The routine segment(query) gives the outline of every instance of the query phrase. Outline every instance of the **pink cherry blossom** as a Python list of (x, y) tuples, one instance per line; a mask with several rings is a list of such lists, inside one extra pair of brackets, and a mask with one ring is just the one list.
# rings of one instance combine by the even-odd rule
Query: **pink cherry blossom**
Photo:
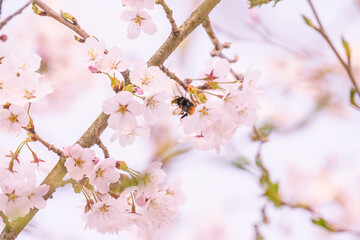
[(181, 188), (182, 186), (182, 181), (180, 177), (173, 178), (175, 179), (170, 180), (163, 190), (163, 191), (167, 197), (171, 199), (169, 201), (176, 205), (181, 205), (185, 203), (186, 199), (186, 197), (184, 193)]
[(35, 54), (31, 54), (27, 55), (23, 54), (14, 54), (13, 56), (14, 62), (16, 66), (16, 72), (20, 74), (20, 75), (26, 72), (28, 73), (32, 73), (36, 71), (40, 68), (41, 61), (41, 57)]
[(140, 10), (144, 8), (149, 9), (149, 10), (153, 9), (155, 4), (155, 0), (122, 0), (122, 3), (127, 6), (135, 10)]
[(105, 72), (111, 74), (122, 72), (123, 72), (127, 69), (129, 64), (128, 62), (123, 60), (122, 57), (122, 53), (120, 49), (116, 47), (112, 47), (107, 54), (103, 56), (102, 60), (96, 64), (97, 69), (103, 72)]
[(130, 92), (126, 91), (120, 91), (115, 97), (107, 99), (103, 104), (102, 109), (106, 114), (110, 114), (108, 121), (109, 127), (110, 127), (116, 130), (121, 129), (121, 127), (125, 125), (128, 126), (136, 126), (137, 120), (136, 122), (136, 117), (142, 113), (142, 106), (138, 102), (134, 100), (133, 96)]
[(53, 88), (50, 82), (42, 81), (38, 78), (42, 76), (36, 73), (25, 73), (18, 77), (14, 77), (8, 80), (5, 85), (6, 90), (10, 96), (9, 102), (15, 104), (22, 106), (28, 103), (32, 103), (37, 101), (43, 98), (47, 95), (53, 92)]
[(93, 37), (90, 37), (86, 39), (84, 46), (83, 53), (83, 57), (86, 62), (91, 63), (95, 63), (101, 60), (101, 59), (104, 55), (105, 49), (105, 44), (103, 41), (99, 41), (97, 40)]
[(170, 95), (170, 93), (166, 91), (162, 91), (151, 95), (147, 97), (146, 98), (143, 105), (144, 105), (144, 118), (146, 123), (151, 124), (149, 125), (154, 124), (156, 119), (164, 117), (168, 115), (171, 113), (169, 104), (164, 100), (169, 99)]
[(91, 210), (84, 214), (84, 218), (86, 222), (86, 226), (97, 231), (101, 233), (116, 233), (128, 227), (126, 222), (123, 204), (120, 200), (110, 199), (103, 202), (98, 202), (94, 204), (91, 208)]
[(147, 34), (152, 35), (156, 33), (157, 32), (157, 28), (155, 24), (150, 21), (152, 19), (150, 15), (145, 11), (142, 10), (138, 11), (128, 10), (124, 10), (126, 11), (123, 11), (120, 17), (122, 20), (130, 22), (127, 31), (127, 35), (129, 39), (133, 39), (137, 38), (140, 34), (141, 30), (145, 32)]
[(30, 210), (32, 206), (32, 204), (28, 197), (28, 193), (32, 188), (30, 183), (24, 182), (20, 179), (22, 178), (16, 174), (11, 177), (7, 182), (1, 186), (3, 194), (0, 194), (0, 211), (3, 211), (9, 219), (14, 219), (25, 216)]
[(143, 195), (142, 194), (146, 197), (152, 196), (154, 194), (158, 191), (158, 186), (164, 179), (166, 174), (165, 173), (161, 168), (162, 163), (160, 162), (153, 162), (142, 172), (139, 174), (138, 179), (138, 187), (137, 191), (139, 196)]
[(89, 175), (92, 170), (93, 170), (94, 166), (93, 161), (96, 157), (95, 152), (91, 149), (86, 148), (82, 148), (79, 144), (75, 144), (71, 149), (69, 147), (65, 149), (65, 155), (70, 156), (66, 159), (65, 164), (65, 166), (71, 178), (75, 180), (81, 180), (84, 176), (85, 175)]
[(4, 133), (13, 133), (17, 135), (19, 135), (22, 127), (26, 127), (28, 124), (30, 119), (29, 118), (23, 107), (18, 106), (14, 104), (10, 105), (9, 109), (4, 109), (0, 110), (0, 131)]
[(91, 172), (89, 176), (91, 184), (96, 186), (96, 189), (101, 193), (106, 193), (109, 191), (108, 186), (111, 183), (117, 182), (120, 178), (120, 174), (117, 172), (115, 168), (116, 164), (116, 160), (112, 158), (108, 158), (99, 162)]
[(212, 58), (205, 63), (205, 70), (199, 74), (201, 79), (205, 79), (211, 81), (226, 81), (227, 74), (230, 72), (230, 63), (225, 59), (220, 59), (215, 62)]
[(162, 72), (160, 68), (156, 66), (152, 66), (148, 67), (146, 62), (144, 60), (140, 59), (136, 61), (135, 69), (130, 72), (130, 79), (132, 83), (138, 86), (145, 91), (151, 91), (158, 92), (162, 90), (168, 90), (170, 79)]
[(118, 139), (120, 145), (124, 147), (131, 144), (135, 141), (136, 136), (142, 137), (143, 138), (148, 139), (150, 135), (150, 129), (146, 127), (138, 126), (133, 127), (127, 126), (122, 126), (121, 129), (116, 131), (112, 136), (110, 140), (112, 142)]
[(222, 115), (221, 112), (221, 106), (219, 103), (215, 102), (208, 102), (210, 103), (202, 104), (197, 106), (195, 112), (190, 116), (189, 116), (182, 121), (184, 129), (185, 134), (190, 134), (196, 132), (201, 132), (203, 131), (211, 125)]
[(33, 208), (42, 209), (46, 207), (46, 202), (43, 197), (45, 195), (48, 193), (50, 187), (47, 185), (41, 185), (37, 187), (28, 195), (28, 197), (32, 205), (31, 208)]

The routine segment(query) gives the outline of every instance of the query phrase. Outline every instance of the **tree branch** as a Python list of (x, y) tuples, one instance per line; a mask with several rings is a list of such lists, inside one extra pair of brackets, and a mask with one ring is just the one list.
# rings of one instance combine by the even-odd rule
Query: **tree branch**
[[(234, 59), (231, 59), (224, 55), (222, 51), (225, 48), (230, 48), (230, 43), (226, 43), (222, 44), (217, 37), (211, 25), (210, 20), (208, 17), (203, 21), (202, 25), (206, 32), (208, 36), (212, 42), (214, 46), (214, 49), (210, 54), (212, 57), (217, 56), (224, 59), (228, 60), (231, 63), (233, 63), (237, 61), (237, 57), (236, 55)], [(231, 68), (230, 70), (231, 74), (235, 77), (236, 80), (241, 81), (242, 81), (242, 77), (238, 74)]]
[(308, 2), (314, 15), (319, 26), (318, 28), (314, 26), (313, 27), (325, 40), (328, 44), (334, 53), (341, 64), (345, 69), (357, 93), (360, 97), (360, 88), (353, 74), (352, 69), (349, 60), (348, 63), (345, 62), (338, 52), (327, 34), (321, 22), (317, 12), (312, 3), (312, 0), (308, 0)]
[(106, 158), (110, 158), (110, 156), (107, 148), (100, 139), (99, 137), (97, 144), (98, 145), (101, 150), (102, 148), (103, 154), (104, 152), (104, 157)]
[(79, 35), (84, 39), (85, 39), (91, 36), (81, 28), (79, 24), (74, 24), (66, 20), (59, 14), (53, 10), (48, 6), (40, 0), (32, 0), (32, 2), (42, 9), (49, 17), (53, 18), (64, 25), (71, 29)]
[[(189, 17), (179, 29), (179, 34), (176, 36), (172, 33), (165, 42), (155, 54), (151, 58), (148, 62), (148, 66), (157, 66), (161, 65), (189, 34), (198, 26), (202, 23), (212, 10), (221, 0), (205, 0)], [(84, 148), (90, 147), (96, 143), (100, 136), (107, 126), (107, 121), (110, 116), (102, 112), (88, 129), (80, 138), (77, 142)], [(66, 158), (62, 156), (56, 165), (41, 184), (46, 184), (50, 186), (50, 190), (44, 197), (45, 200), (51, 198), (57, 187), (61, 186), (62, 180), (67, 172), (64, 163)], [(23, 217), (13, 221), (5, 227), (0, 236), (0, 239), (5, 240), (14, 240), (39, 210), (35, 208), (30, 210), (30, 213)], [(76, 24), (76, 26), (65, 20), (58, 14), (49, 8), (49, 7), (39, 0), (34, 0), (32, 1), (41, 8), (51, 17), (78, 33), (82, 37), (85, 39), (90, 36)]]
[(203, 22), (212, 10), (221, 0), (205, 0), (187, 19), (184, 23), (180, 26), (178, 35), (170, 35), (166, 41), (154, 55), (150, 59), (148, 62), (148, 66), (158, 66), (164, 63), (164, 62), (169, 56), (180, 44), (191, 32)]
[(177, 35), (179, 32), (177, 25), (174, 18), (173, 17), (173, 12), (168, 6), (164, 0), (156, 0), (156, 3), (162, 6), (170, 23), (172, 27), (172, 33), (175, 35)]
[(48, 150), (52, 151), (58, 155), (60, 158), (63, 154), (63, 151), (62, 151), (46, 141), (39, 136), (35, 131), (31, 131), (31, 130), (25, 128), (31, 136), (35, 141), (38, 141), (45, 146)]
[(175, 81), (186, 91), (187, 91), (187, 85), (175, 75), (175, 73), (168, 71), (170, 70), (165, 67), (166, 66), (160, 65), (159, 67), (167, 76)]
[[(18, 15), (21, 14), (22, 11), (28, 6), (29, 6), (32, 1), (27, 2), (23, 7), (22, 7), (14, 13), (10, 15), (2, 21), (0, 23), (0, 30), (13, 18)], [(0, 12), (1, 10), (2, 2), (1, 0), (0, 7)]]

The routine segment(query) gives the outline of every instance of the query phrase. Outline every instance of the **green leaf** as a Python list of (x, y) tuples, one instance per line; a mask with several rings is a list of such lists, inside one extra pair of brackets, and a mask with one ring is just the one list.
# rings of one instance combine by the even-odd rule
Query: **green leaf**
[(356, 89), (352, 88), (350, 91), (350, 102), (355, 108), (360, 109), (360, 105), (357, 103), (355, 99), (356, 95), (358, 95), (356, 91)]
[[(262, 4), (266, 4), (271, 2), (274, 0), (248, 0), (248, 4), (251, 6), (248, 8), (254, 8), (252, 7), (259, 6), (259, 8)], [(274, 6), (280, 1), (282, 0), (275, 0), (274, 3), (274, 5), (272, 6)]]
[(120, 174), (120, 178), (118, 182), (112, 183), (109, 186), (109, 190), (114, 193), (119, 194), (120, 194), (127, 188), (133, 186), (137, 186), (138, 184), (137, 179), (124, 174)]
[(242, 170), (248, 171), (247, 170), (247, 168), (250, 163), (249, 162), (245, 157), (240, 157), (242, 156), (238, 157), (233, 161), (232, 160), (232, 165), (233, 165), (238, 168)]
[(348, 60), (350, 60), (351, 56), (351, 51), (348, 43), (342, 36), (342, 43), (346, 53)]
[(68, 20), (75, 25), (76, 25), (78, 24), (76, 19), (70, 14), (62, 11), (61, 9), (60, 11), (61, 15), (64, 19)]
[(40, 16), (46, 16), (47, 15), (46, 12), (41, 11), (35, 3), (32, 3), (32, 9), (34, 12), (36, 14)]
[(317, 28), (312, 22), (309, 18), (304, 15), (302, 15), (303, 18), (306, 24), (312, 28), (313, 28), (317, 30)]
[(314, 218), (313, 217), (312, 222), (315, 224), (322, 227), (331, 232), (335, 232), (336, 230), (331, 224), (324, 219), (320, 217), (316, 218)]
[(275, 127), (273, 123), (268, 122), (266, 123), (265, 123), (258, 128), (257, 129), (254, 125), (253, 131), (250, 136), (251, 140), (255, 142), (258, 141), (263, 142), (267, 142), (268, 140), (268, 138), (272, 131)]
[(269, 182), (265, 192), (264, 195), (265, 196), (273, 203), (275, 207), (279, 207), (283, 205), (283, 202), (278, 190), (279, 190), (279, 186), (278, 183), (274, 183), (270, 181), (270, 179), (269, 178)]

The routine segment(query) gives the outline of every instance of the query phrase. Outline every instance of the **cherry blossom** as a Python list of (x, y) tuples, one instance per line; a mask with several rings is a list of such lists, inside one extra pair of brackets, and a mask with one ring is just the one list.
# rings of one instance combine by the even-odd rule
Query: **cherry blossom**
[(53, 88), (49, 82), (43, 81), (40, 82), (40, 75), (36, 73), (25, 73), (18, 77), (14, 77), (6, 82), (5, 87), (7, 91), (10, 96), (9, 102), (15, 104), (22, 106), (26, 104), (35, 102), (53, 92)]
[(153, 162), (141, 173), (139, 174), (138, 179), (138, 186), (137, 193), (138, 191), (138, 196), (145, 195), (143, 196), (147, 197), (151, 196), (158, 191), (158, 184), (160, 184), (164, 179), (166, 174), (165, 173), (161, 168), (162, 163), (160, 162)]
[(10, 97), (7, 91), (6, 90), (6, 82), (12, 77), (14, 72), (15, 72), (15, 66), (13, 63), (9, 63), (6, 58), (1, 60), (0, 69), (0, 104), (4, 104), (8, 102)]
[(137, 38), (140, 34), (141, 30), (145, 32), (147, 34), (152, 35), (156, 33), (157, 32), (157, 28), (155, 24), (150, 21), (152, 19), (150, 15), (145, 11), (141, 10), (141, 11), (126, 10), (124, 11), (123, 11), (120, 17), (122, 20), (130, 22), (127, 31), (127, 35), (129, 39), (133, 39)]
[(122, 0), (122, 3), (127, 6), (135, 10), (140, 10), (144, 8), (149, 9), (149, 10), (153, 9), (155, 4), (155, 0)]
[(130, 92), (126, 91), (121, 91), (113, 98), (109, 98), (103, 103), (102, 110), (107, 114), (111, 114), (108, 120), (109, 127), (110, 127), (116, 130), (121, 129), (122, 126), (136, 126), (136, 117), (142, 113), (142, 108), (141, 104), (134, 100), (133, 96)]
[(89, 176), (91, 184), (96, 186), (96, 189), (101, 193), (107, 193), (109, 189), (108, 190), (108, 185), (111, 183), (117, 182), (120, 178), (120, 174), (116, 171), (115, 167), (116, 163), (116, 160), (112, 158), (108, 158), (99, 162), (94, 168), (91, 172)]
[(48, 193), (50, 187), (47, 185), (41, 185), (37, 187), (28, 195), (28, 197), (31, 203), (31, 208), (33, 208), (42, 209), (46, 207), (46, 202), (43, 197), (45, 195)]
[(184, 131), (186, 134), (190, 134), (196, 132), (202, 132), (216, 121), (221, 115), (221, 108), (220, 110), (221, 105), (218, 103), (214, 102), (211, 102), (197, 106), (195, 111), (193, 115), (189, 116), (183, 120), (182, 124), (183, 122)]
[(116, 47), (112, 47), (107, 54), (103, 56), (102, 60), (96, 64), (97, 70), (111, 74), (122, 72), (123, 72), (127, 69), (129, 64), (128, 62), (123, 60), (122, 57), (122, 53), (120, 49)]
[(87, 148), (83, 148), (78, 144), (76, 144), (72, 147), (66, 147), (64, 150), (64, 155), (68, 157), (65, 162), (65, 166), (71, 178), (75, 180), (81, 180), (84, 176), (85, 175), (89, 175), (92, 170), (93, 170), (94, 166), (93, 161), (95, 158), (95, 152), (92, 150)]
[(148, 67), (146, 62), (144, 60), (140, 59), (136, 61), (135, 69), (130, 72), (130, 79), (132, 83), (138, 86), (145, 91), (152, 91), (156, 92), (167, 89), (168, 91), (169, 87), (168, 82), (170, 82), (169, 78), (162, 72), (160, 68), (156, 66), (152, 66)]
[(170, 98), (170, 93), (166, 91), (163, 91), (156, 93), (149, 96), (145, 98), (144, 104), (144, 118), (146, 123), (151, 124), (149, 125), (154, 124), (156, 119), (164, 117), (170, 114), (170, 107), (168, 103), (164, 101)]
[(200, 73), (200, 78), (203, 79), (207, 80), (212, 81), (214, 80), (218, 82), (221, 81), (226, 81), (227, 74), (230, 72), (230, 63), (225, 59), (220, 59), (215, 62), (213, 61), (215, 60), (211, 59), (205, 62), (205, 69), (204, 71)]
[(10, 219), (14, 219), (25, 216), (30, 210), (32, 206), (32, 204), (28, 196), (28, 193), (31, 188), (30, 184), (22, 181), (20, 177), (19, 179), (17, 174), (11, 177), (5, 184), (3, 184), (1, 188), (3, 193), (0, 196), (0, 210), (4, 212), (6, 216)]
[(101, 233), (116, 233), (126, 228), (127, 227), (126, 222), (124, 211), (124, 207), (122, 207), (122, 203), (120, 200), (110, 199), (103, 202), (98, 202), (94, 204), (91, 208), (91, 210), (84, 214), (84, 218), (86, 222), (86, 226), (91, 229), (95, 229)]
[(18, 73), (21, 75), (26, 72), (28, 73), (32, 73), (36, 71), (40, 68), (41, 62), (41, 57), (33, 53), (34, 54), (24, 55), (26, 54), (19, 55), (21, 54), (14, 54), (12, 55), (16, 66), (16, 73)]
[(118, 139), (120, 145), (124, 147), (131, 144), (135, 141), (136, 136), (142, 137), (143, 138), (148, 139), (150, 135), (150, 129), (146, 127), (138, 126), (133, 127), (127, 126), (122, 126), (120, 130), (116, 131), (112, 136), (110, 140), (112, 142)]
[(147, 202), (147, 204), (142, 211), (142, 213), (147, 220), (147, 221), (151, 223), (147, 233), (152, 239), (157, 239), (161, 236), (165, 229), (169, 229), (173, 225), (175, 221), (175, 217), (178, 215), (177, 208), (173, 207), (173, 203), (161, 192), (159, 192)]
[(26, 127), (28, 124), (30, 119), (29, 118), (23, 107), (18, 106), (14, 104), (10, 105), (9, 109), (4, 109), (0, 110), (0, 131), (4, 133), (13, 133), (17, 135), (19, 135), (22, 127)]
[(186, 199), (186, 197), (181, 188), (182, 186), (182, 181), (180, 177), (176, 177), (176, 178), (170, 180), (163, 190), (163, 191), (165, 195), (166, 196), (171, 199), (171, 202), (176, 205), (181, 205), (185, 203)]
[(104, 55), (105, 49), (105, 43), (101, 41), (99, 41), (93, 37), (90, 37), (85, 40), (85, 43), (83, 51), (83, 56), (86, 62), (93, 63), (95, 63), (101, 60), (101, 59)]

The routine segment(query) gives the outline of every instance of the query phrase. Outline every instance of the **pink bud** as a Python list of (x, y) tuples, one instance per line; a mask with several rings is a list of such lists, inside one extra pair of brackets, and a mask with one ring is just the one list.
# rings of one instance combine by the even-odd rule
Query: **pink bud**
[(95, 160), (94, 158), (93, 162), (95, 165), (101, 160), (99, 158), (95, 157)]
[(136, 198), (135, 201), (138, 206), (142, 207), (146, 204), (146, 200), (144, 195), (142, 194), (141, 196)]
[(0, 38), (0, 40), (4, 42), (8, 40), (8, 39), (7, 35), (1, 35)]
[(141, 95), (145, 92), (140, 88), (136, 88), (134, 89), (137, 94)]
[(101, 71), (100, 71), (96, 68), (93, 66), (89, 66), (88, 69), (93, 73), (101, 73)]

